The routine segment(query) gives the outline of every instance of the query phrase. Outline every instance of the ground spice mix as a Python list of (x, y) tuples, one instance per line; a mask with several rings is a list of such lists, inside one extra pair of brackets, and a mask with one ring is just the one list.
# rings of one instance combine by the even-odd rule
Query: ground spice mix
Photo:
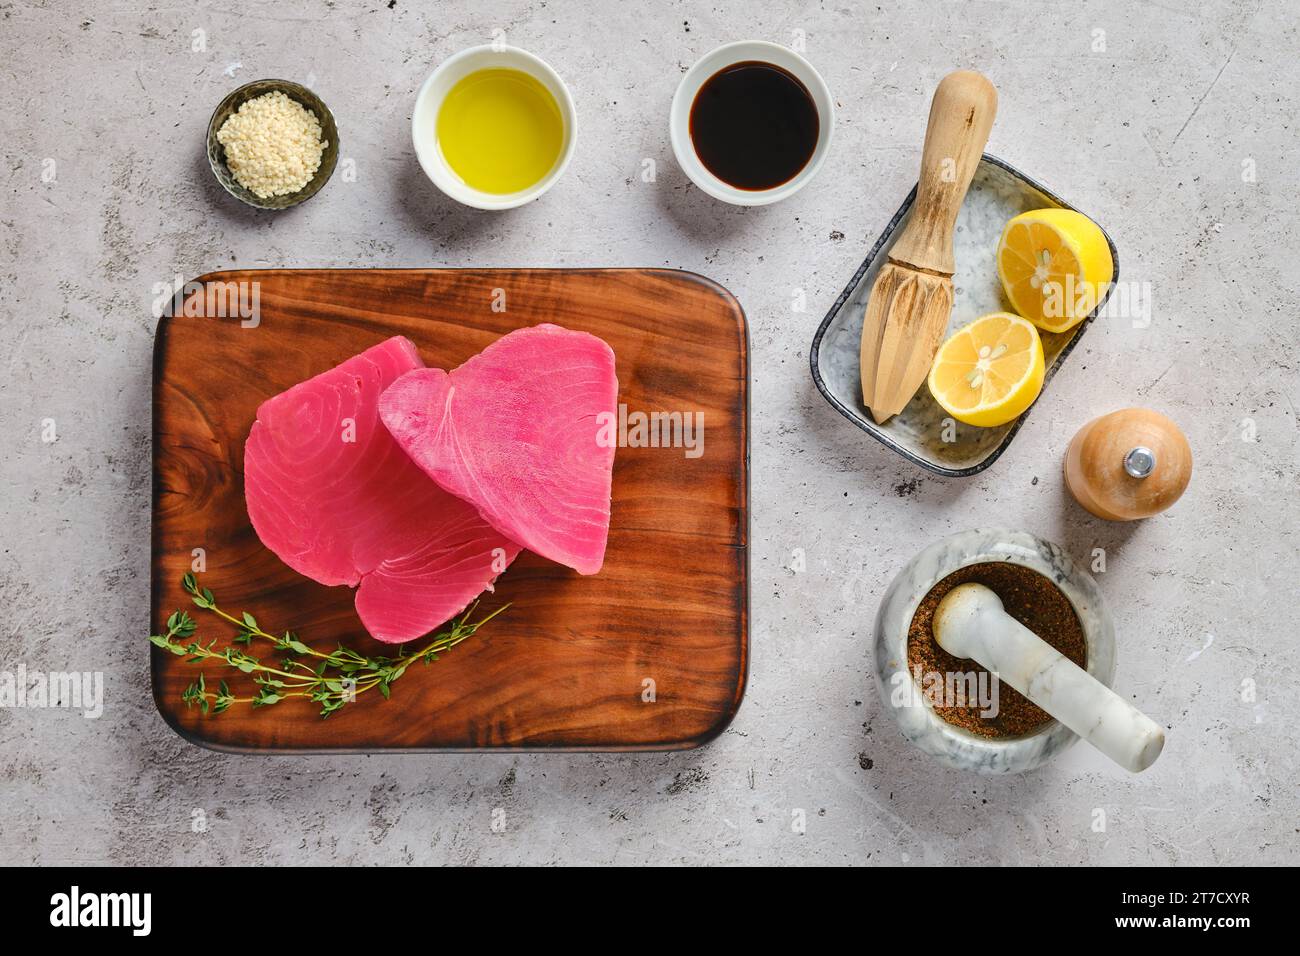
[[(999, 596), (1007, 613), (1080, 667), (1086, 667), (1086, 642), (1082, 626), (1071, 603), (1050, 579), (1024, 566), (1005, 562), (987, 562), (960, 568), (934, 585), (918, 606), (909, 629), (907, 645), (908, 669), (914, 674), (918, 666), (924, 674), (988, 673), (974, 661), (953, 656), (937, 645), (932, 632), (932, 616), (943, 597), (956, 586), (973, 581), (987, 587)], [(979, 735), (996, 738), (1015, 737), (1031, 733), (1052, 719), (1047, 713), (1005, 683), (998, 684), (998, 713), (991, 717), (981, 716), (982, 707), (976, 702), (956, 707), (935, 706), (935, 711), (945, 721)]]

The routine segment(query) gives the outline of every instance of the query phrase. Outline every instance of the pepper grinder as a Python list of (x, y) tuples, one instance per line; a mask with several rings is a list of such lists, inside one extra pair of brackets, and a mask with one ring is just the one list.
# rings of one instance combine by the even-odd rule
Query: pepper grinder
[(1089, 422), (1073, 437), (1064, 460), (1065, 483), (1079, 504), (1095, 516), (1112, 521), (1127, 521), (1149, 517), (1172, 506), (1184, 492), (1190, 480), (1192, 468), (1192, 455), (1187, 440), (1176, 424), (1166, 416), (1151, 409), (1131, 408), (1111, 413)]

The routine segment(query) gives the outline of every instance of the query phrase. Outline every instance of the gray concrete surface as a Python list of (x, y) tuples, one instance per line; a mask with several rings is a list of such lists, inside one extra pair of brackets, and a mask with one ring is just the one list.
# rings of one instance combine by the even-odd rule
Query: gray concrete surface
[[(59, 709), (0, 709), (0, 862), (231, 863), (823, 863), (1276, 864), (1297, 862), (1297, 426), (1300, 60), (1295, 4), (1266, 2), (589, 3), (243, 2), (167, 4), (0, 0), (0, 302), (3, 306), (3, 498), (0, 502), (0, 669), (103, 670), (106, 710), (96, 721)], [(152, 284), (225, 267), (472, 265), (673, 266), (709, 274), (737, 294), (752, 322), (753, 661), (747, 697), (731, 730), (705, 749), (672, 755), (260, 758), (222, 756), (186, 745), (154, 713), (146, 666)], [(986, 70), (1002, 93), (990, 150), (1042, 179), (1102, 221), (1120, 246), (1125, 278), (1149, 284), (1154, 309), (1147, 329), (1122, 316), (1097, 323), (1006, 455), (978, 479), (950, 481), (927, 476), (855, 430), (824, 403), (809, 380), (808, 352), (814, 328), (913, 181), (928, 96), (941, 74), (958, 65)], [(1034, 775), (991, 780), (940, 770), (898, 738), (869, 681), (869, 630), (878, 596), (895, 570), (926, 543), (958, 529), (998, 522), (1061, 541), (1080, 561), (1105, 548), (1104, 588), (1121, 628), (1118, 686), (1169, 728), (1169, 747), (1151, 772), (1130, 777), (1081, 746)], [(571, 84), (581, 118), (579, 149), (565, 179), (545, 199), (510, 214), (482, 215), (443, 202), (414, 163), (407, 130), (414, 91), (436, 62), (497, 31), (551, 61)], [(840, 104), (832, 154), (816, 181), (789, 202), (747, 211), (717, 205), (689, 187), (671, 159), (666, 108), (681, 71), (714, 45), (747, 36), (805, 45)], [(203, 163), (202, 138), (211, 108), (234, 85), (271, 75), (307, 82), (333, 107), (356, 181), (335, 180), (306, 207), (278, 216), (251, 213), (219, 193)], [(1072, 432), (1094, 414), (1136, 403), (1163, 409), (1186, 427), (1198, 461), (1189, 495), (1164, 517), (1121, 528), (1089, 518), (1064, 499), (1059, 461)], [(657, 163), (656, 183), (640, 180), (644, 159)], [(56, 421), (57, 442), (41, 441), (45, 419)]]

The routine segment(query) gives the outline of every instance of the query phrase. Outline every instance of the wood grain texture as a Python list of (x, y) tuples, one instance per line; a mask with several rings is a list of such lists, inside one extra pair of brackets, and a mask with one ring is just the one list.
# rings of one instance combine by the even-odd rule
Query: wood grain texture
[[(238, 318), (168, 316), (159, 323), (155, 346), (152, 566), (152, 624), (157, 629), (172, 610), (190, 605), (179, 584), (196, 548), (204, 548), (207, 569), (201, 578), (227, 610), (250, 610), (267, 630), (292, 629), (319, 647), (338, 641), (383, 652), (363, 631), (353, 609), (353, 590), (321, 586), (296, 574), (260, 544), (248, 521), (243, 492), (243, 445), (259, 402), (395, 334), (409, 336), (430, 366), (453, 368), (512, 329), (548, 321), (601, 336), (615, 350), (620, 400), (632, 411), (703, 412), (704, 454), (688, 459), (681, 448), (618, 448), (615, 461), (611, 527), (605, 568), (586, 578), (525, 551), (485, 598), (484, 610), (509, 602), (512, 607), (482, 631), (429, 666), (416, 665), (394, 687), (391, 702), (369, 693), (325, 721), (308, 702), (290, 701), (256, 711), (240, 706), (214, 718), (186, 709), (179, 695), (201, 668), (154, 648), (152, 661), (154, 696), (164, 719), (191, 741), (219, 749), (259, 752), (681, 749), (700, 745), (725, 729), (743, 698), (748, 666), (748, 442), (747, 337), (744, 316), (735, 298), (705, 278), (666, 270), (306, 270), (224, 272), (197, 281), (259, 283), (260, 324), (242, 328)], [(197, 612), (201, 636), (231, 636), (211, 615)], [(506, 311), (493, 311), (494, 290), (504, 290)], [(654, 680), (655, 702), (642, 701), (646, 680)]]
[(954, 273), (953, 236), (957, 217), (988, 140), (997, 110), (997, 93), (991, 82), (981, 74), (966, 69), (947, 74), (940, 82), (932, 99), (923, 147), (916, 200), (907, 224), (889, 253), (892, 260), (918, 269), (950, 276)]
[[(1170, 508), (1184, 493), (1190, 481), (1193, 467), (1192, 452), (1185, 436), (1176, 424), (1162, 413), (1147, 408), (1129, 408), (1110, 413), (1088, 422), (1072, 439), (1064, 459), (1064, 476), (1067, 487), (1080, 505), (1095, 516), (1112, 521), (1131, 521), (1149, 517)], [(1156, 464), (1152, 473), (1144, 478), (1133, 477), (1125, 471), (1124, 461), (1129, 450), (1143, 446), (1154, 453)]]
[(888, 261), (878, 273), (865, 310), (861, 346), (861, 373), (864, 400), (878, 425), (901, 412), (925, 381), (952, 314), (954, 261), (953, 238), (957, 217), (985, 147), (996, 112), (997, 94), (990, 81), (977, 72), (961, 70), (944, 76), (932, 98), (915, 201), (899, 238), (889, 250)]

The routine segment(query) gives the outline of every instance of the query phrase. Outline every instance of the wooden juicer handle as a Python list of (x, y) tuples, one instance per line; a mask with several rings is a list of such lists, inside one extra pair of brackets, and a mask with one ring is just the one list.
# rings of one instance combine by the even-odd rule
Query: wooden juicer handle
[(939, 84), (932, 100), (924, 144), (916, 199), (903, 232), (889, 252), (889, 259), (915, 268), (950, 276), (954, 273), (953, 236), (957, 216), (988, 139), (997, 109), (997, 93), (991, 82), (979, 72), (963, 70), (947, 74)]

